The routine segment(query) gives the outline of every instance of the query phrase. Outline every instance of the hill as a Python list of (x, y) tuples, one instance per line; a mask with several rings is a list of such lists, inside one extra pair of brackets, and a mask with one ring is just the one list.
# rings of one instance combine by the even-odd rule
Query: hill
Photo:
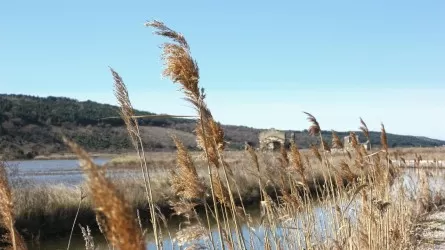
[[(67, 152), (60, 138), (61, 132), (74, 140), (89, 151), (99, 153), (111, 153), (132, 152), (133, 150), (123, 123), (120, 119), (101, 119), (105, 117), (118, 116), (118, 107), (91, 101), (78, 101), (74, 99), (50, 96), (45, 98), (25, 95), (12, 95), (0, 94), (0, 155), (7, 159), (24, 158), (31, 158), (38, 155)], [(195, 121), (191, 119), (167, 118), (156, 118), (139, 120), (141, 127), (141, 133), (144, 140), (146, 150), (154, 151), (175, 149), (170, 134), (175, 134), (184, 141), (185, 145), (190, 149), (196, 149), (196, 144), (193, 132)], [(229, 147), (233, 149), (242, 149), (245, 141), (250, 142), (256, 146), (258, 142), (258, 133), (263, 130), (244, 126), (223, 125), (226, 140), (230, 142)], [(388, 134), (388, 141), (391, 147), (400, 147), (435, 146), (444, 145), (445, 141), (436, 140), (431, 138)], [(303, 131), (295, 131), (298, 144), (301, 148), (306, 148), (317, 140), (309, 136), (306, 130)], [(372, 145), (379, 145), (379, 132), (371, 132), (371, 141)], [(330, 141), (332, 134), (328, 131), (323, 131), (326, 140)], [(136, 110), (136, 115), (153, 114), (149, 112)], [(345, 136), (349, 132), (338, 132), (339, 136)]]

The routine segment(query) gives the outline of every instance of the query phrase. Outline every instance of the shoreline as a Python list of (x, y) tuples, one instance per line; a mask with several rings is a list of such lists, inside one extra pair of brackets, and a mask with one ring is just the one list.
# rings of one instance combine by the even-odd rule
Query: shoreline
[[(396, 155), (410, 154), (411, 155), (414, 153), (422, 154), (422, 157), (431, 153), (433, 157), (428, 157), (431, 159), (435, 159), (437, 155), (443, 156), (445, 152), (445, 147), (400, 147), (396, 148), (390, 148), (390, 153)], [(22, 157), (24, 158), (17, 157), (9, 159), (10, 158), (5, 158), (5, 154), (0, 154), (0, 161), (21, 161), (44, 160), (73, 160), (78, 159), (76, 155), (68, 151), (60, 151), (62, 152), (47, 154), (49, 155), (38, 155), (34, 157), (30, 158)], [(111, 159), (137, 155), (133, 149), (129, 149), (121, 152), (90, 152), (89, 155), (93, 158), (109, 158)], [(146, 153), (153, 154), (160, 153), (175, 154), (177, 150), (173, 149), (167, 149), (163, 150), (147, 150)], [(233, 149), (228, 149), (224, 152), (242, 152), (245, 150), (241, 149), (237, 150)], [(301, 148), (300, 151), (305, 152), (309, 151), (309, 148)], [(190, 148), (189, 152), (191, 153), (202, 152), (197, 150), (191, 150)], [(445, 158), (437, 159), (442, 161), (442, 165), (445, 165)], [(406, 162), (413, 162), (413, 160), (409, 160)]]
[[(57, 209), (51, 213), (44, 213), (32, 214), (22, 217), (18, 217), (15, 222), (16, 228), (27, 241), (32, 240), (37, 237), (41, 240), (51, 240), (68, 236), (71, 230), (77, 210), (77, 206), (70, 206)], [(96, 223), (96, 215), (93, 207), (81, 207), (78, 215), (75, 224), (89, 225), (93, 233), (100, 233)], [(169, 202), (171, 200), (164, 200), (155, 202), (162, 216), (169, 218), (169, 221), (179, 222), (184, 220), (183, 216), (176, 214)], [(251, 193), (249, 196), (235, 197), (235, 204), (238, 206), (242, 205), (245, 207), (260, 207), (261, 203), (261, 198), (259, 190), (255, 194)], [(132, 204), (132, 208), (135, 213), (138, 209), (143, 228), (151, 226), (150, 222), (149, 209), (148, 203)], [(274, 187), (269, 186), (265, 188), (267, 195), (271, 198), (273, 202), (277, 202), (282, 193)], [(326, 183), (322, 183), (320, 179), (316, 181), (320, 181), (317, 186), (313, 184), (309, 186), (309, 192), (315, 200), (317, 196), (317, 192), (321, 192), (322, 186)], [(198, 214), (204, 216), (205, 212), (204, 203), (200, 203), (195, 208)], [(207, 197), (206, 202), (210, 209), (213, 207), (211, 197)], [(75, 232), (80, 233), (77, 226)], [(304, 192), (301, 188), (298, 192)], [(0, 236), (3, 233), (0, 229)], [(346, 183), (346, 179), (342, 180)], [(324, 192), (329, 191), (324, 189)]]
[[(75, 160), (79, 158), (74, 154), (69, 153), (63, 154), (65, 153), (58, 153), (56, 154), (45, 155), (41, 155), (31, 158), (19, 158), (7, 159), (3, 159), (3, 155), (0, 155), (0, 160), (9, 162), (24, 161), (28, 161), (49, 160)], [(108, 158), (113, 159), (111, 158), (117, 157), (122, 154), (116, 153), (91, 153), (90, 156), (92, 158)]]
[(445, 205), (441, 205), (436, 208), (432, 210), (421, 216), (418, 222), (417, 222), (413, 237), (415, 238), (417, 245), (417, 249), (423, 250), (436, 249), (445, 249)]

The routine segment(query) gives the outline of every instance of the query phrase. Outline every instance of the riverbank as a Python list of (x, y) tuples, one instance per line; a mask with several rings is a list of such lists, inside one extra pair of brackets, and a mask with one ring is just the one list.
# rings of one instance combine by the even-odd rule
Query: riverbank
[(445, 205), (443, 201), (441, 206), (437, 207), (425, 214), (421, 215), (418, 221), (414, 235), (417, 242), (417, 249), (422, 250), (430, 250), (434, 249), (437, 250), (441, 249), (445, 249)]
[[(445, 161), (445, 147), (399, 147), (397, 148), (390, 148), (389, 151), (393, 158), (397, 159), (407, 157), (414, 158), (416, 154), (421, 155), (424, 159), (428, 159), (432, 161), (437, 160)], [(18, 157), (10, 158), (0, 153), (0, 160), (6, 161), (33, 160), (76, 160), (77, 156), (70, 152), (61, 152), (59, 153), (55, 153), (44, 155), (39, 155), (28, 157)], [(131, 162), (137, 160), (137, 156), (134, 152), (134, 150), (127, 150), (129, 151), (115, 152), (89, 152), (89, 155), (93, 158), (108, 158), (117, 163)], [(146, 152), (150, 157), (158, 158), (158, 156), (164, 156), (170, 160), (172, 155), (177, 152), (173, 150), (157, 150)], [(243, 153), (243, 150), (231, 150), (227, 153)], [(301, 149), (302, 152), (309, 152), (310, 149)], [(197, 154), (201, 152), (198, 151), (189, 151)]]
[[(54, 153), (56, 154), (40, 155), (28, 157), (17, 157), (11, 158), (3, 156), (5, 155), (0, 155), (0, 160), (6, 161), (6, 160), (10, 161), (14, 161), (35, 160), (77, 160), (77, 156), (75, 154), (69, 153)], [(99, 153), (90, 153), (91, 158), (111, 158), (109, 159), (115, 158), (123, 154), (113, 153), (103, 153), (97, 152)]]
[[(76, 224), (91, 224), (91, 221), (95, 221), (95, 215), (87, 187), (82, 183), (78, 185), (57, 184), (57, 185), (40, 184), (12, 176), (11, 180), (16, 218), (16, 226), (19, 232), (27, 239), (32, 239), (36, 237), (43, 239), (66, 236), (70, 231), (78, 209), (79, 211)], [(301, 176), (290, 166), (283, 167), (279, 153), (262, 153), (258, 155), (261, 176), (258, 176), (258, 171), (246, 152), (227, 152), (227, 163), (229, 167), (231, 182), (236, 188), (234, 195), (236, 204), (240, 206), (259, 205), (261, 197), (258, 181), (265, 183), (264, 188), (265, 192), (275, 201), (281, 195), (282, 189), (291, 190), (290, 184), (283, 184), (282, 174), (297, 181), (302, 182)], [(118, 191), (122, 193), (134, 209), (139, 210), (141, 217), (147, 217), (148, 204), (139, 164), (132, 157), (124, 158), (104, 165), (108, 176)], [(147, 162), (153, 182), (153, 198), (163, 215), (168, 218), (176, 215), (172, 207), (172, 202), (178, 201), (171, 187), (172, 185), (171, 172), (177, 169), (176, 164), (175, 153), (150, 153), (147, 158)], [(301, 153), (308, 158), (306, 176), (309, 190), (315, 194), (317, 188), (321, 189), (329, 172), (315, 159), (309, 159), (309, 152)], [(207, 174), (206, 162), (201, 158), (199, 153), (192, 153), (198, 175), (205, 184), (207, 203), (212, 204), (210, 192), (210, 181)], [(347, 183), (351, 176), (341, 171), (342, 177), (341, 182)], [(352, 166), (351, 165), (351, 170), (356, 177), (363, 171)], [(198, 205), (197, 209), (203, 211), (204, 207)], [(84, 197), (81, 202), (79, 208), (80, 197)], [(220, 176), (224, 174), (220, 171)], [(338, 183), (338, 179), (333, 183)]]
[[(97, 233), (99, 232), (96, 222), (96, 216), (90, 198), (87, 187), (80, 183), (75, 185), (61, 184), (56, 185), (38, 184), (18, 178), (10, 178), (13, 194), (16, 218), (16, 228), (27, 241), (47, 241), (65, 237), (70, 233), (78, 208), (79, 210), (74, 231), (77, 236), (81, 235), (79, 225), (89, 225), (90, 229)], [(302, 187), (294, 188), (291, 184), (302, 183), (301, 175), (293, 166), (291, 162), (284, 165), (282, 155), (278, 152), (258, 152), (258, 160), (260, 168), (260, 175), (247, 152), (233, 151), (225, 153), (232, 187), (236, 205), (240, 207), (247, 206), (261, 207), (263, 203), (258, 185), (259, 181), (264, 184), (264, 188), (266, 193), (276, 205), (297, 202), (302, 202), (306, 205), (313, 205), (313, 202), (304, 201), (282, 201), (291, 193), (295, 194), (296, 190), (303, 191)], [(316, 199), (320, 196), (327, 197), (325, 179), (329, 175), (341, 175), (340, 179), (332, 179), (334, 191), (347, 194), (345, 190), (336, 187), (337, 183), (349, 184), (359, 176), (363, 177), (365, 173), (363, 168), (354, 164), (354, 158), (349, 159), (347, 155), (329, 155), (329, 168), (321, 161), (312, 155), (312, 151), (302, 150), (301, 154), (305, 167), (304, 171), (312, 197)], [(134, 155), (128, 154), (110, 161), (103, 165), (108, 177), (131, 205), (136, 215), (138, 211), (144, 227), (149, 226), (148, 206), (144, 187), (140, 171), (140, 166)], [(178, 200), (172, 189), (172, 171), (177, 170), (176, 153), (158, 152), (147, 154), (147, 162), (153, 181), (153, 187), (154, 200), (162, 216), (166, 218), (168, 222), (179, 224), (185, 220), (182, 216), (178, 216), (172, 206)], [(209, 193), (209, 181), (205, 161), (198, 152), (191, 152), (198, 175), (205, 184), (207, 204), (213, 204)], [(387, 165), (384, 161), (379, 166), (376, 161), (371, 165), (365, 165), (368, 170)], [(203, 206), (198, 204), (195, 208), (199, 214), (206, 214)], [(348, 162), (349, 173), (343, 169), (342, 162)], [(416, 156), (405, 155), (406, 162)], [(393, 160), (395, 168), (399, 165), (397, 161)], [(283, 181), (282, 177), (286, 177), (291, 182)], [(333, 205), (338, 203), (334, 201), (329, 202)], [(81, 202), (79, 208), (80, 197), (84, 197)], [(224, 175), (220, 168), (220, 176)], [(314, 192), (318, 188), (319, 192)]]

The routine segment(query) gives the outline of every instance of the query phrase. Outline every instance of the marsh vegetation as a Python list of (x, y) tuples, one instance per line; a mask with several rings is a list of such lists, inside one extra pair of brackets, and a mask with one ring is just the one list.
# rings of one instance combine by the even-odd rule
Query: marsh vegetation
[[(198, 152), (191, 153), (178, 136), (172, 135), (171, 139), (176, 149), (175, 155), (157, 159), (146, 152), (138, 120), (140, 116), (134, 111), (129, 94), (122, 78), (115, 70), (110, 68), (113, 77), (115, 94), (120, 107), (120, 115), (136, 154), (129, 158), (112, 161), (104, 166), (96, 164), (86, 150), (68, 136), (62, 136), (62, 141), (78, 158), (85, 177), (85, 183), (72, 189), (62, 185), (42, 186), (24, 183), (17, 179), (8, 179), (5, 165), (1, 165), (0, 194), (0, 209), (4, 228), (5, 244), (14, 249), (27, 249), (25, 239), (38, 238), (33, 232), (39, 231), (49, 236), (60, 234), (67, 237), (66, 246), (70, 249), (73, 232), (83, 234), (86, 249), (96, 249), (98, 241), (102, 243), (101, 248), (134, 249), (182, 247), (220, 249), (403, 249), (417, 245), (417, 239), (412, 233), (419, 215), (430, 211), (443, 203), (441, 185), (431, 185), (429, 171), (411, 171), (408, 177), (401, 167), (409, 157), (418, 162), (422, 157), (418, 154), (389, 150), (386, 128), (381, 124), (380, 145), (369, 152), (356, 141), (352, 141), (353, 150), (346, 151), (341, 139), (333, 130), (328, 140), (321, 132), (323, 127), (311, 113), (305, 113), (309, 123), (308, 134), (316, 143), (308, 150), (300, 150), (297, 143), (291, 143), (289, 151), (283, 147), (280, 152), (259, 152), (247, 144), (243, 152), (227, 152), (224, 129), (212, 115), (210, 108), (206, 104), (206, 94), (199, 82), (199, 69), (191, 54), (191, 49), (184, 36), (156, 20), (145, 24), (155, 29), (155, 33), (170, 40), (162, 45), (162, 58), (165, 64), (164, 75), (180, 86), (186, 100), (194, 107), (196, 122), (194, 130)], [(360, 129), (365, 137), (370, 137), (370, 132), (365, 122), (360, 119)], [(439, 151), (433, 155), (437, 161), (443, 154)], [(180, 222), (172, 231), (171, 220)], [(156, 118), (156, 115), (148, 114), (144, 118)], [(97, 230), (100, 234), (94, 234), (89, 230)], [(333, 148), (342, 152), (333, 154)]]

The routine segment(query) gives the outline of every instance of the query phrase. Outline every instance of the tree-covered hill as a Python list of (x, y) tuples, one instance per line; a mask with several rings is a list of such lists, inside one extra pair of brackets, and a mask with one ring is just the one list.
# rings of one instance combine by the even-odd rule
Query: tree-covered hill
[[(119, 117), (119, 107), (90, 101), (83, 101), (62, 97), (39, 97), (23, 95), (12, 95), (0, 94), (0, 155), (7, 159), (33, 157), (37, 155), (67, 152), (60, 140), (60, 135), (63, 134), (71, 138), (90, 151), (94, 152), (115, 153), (133, 151), (127, 132), (121, 119), (102, 119), (106, 117)], [(147, 150), (171, 150), (175, 148), (171, 138), (171, 133), (179, 136), (190, 149), (196, 149), (196, 143), (193, 133), (195, 121), (191, 119), (165, 118), (158, 118), (154, 119), (140, 119), (141, 132)], [(245, 141), (247, 141), (257, 146), (260, 129), (243, 126), (224, 125), (225, 139), (230, 142), (229, 147), (233, 149), (242, 149)], [(435, 146), (445, 145), (444, 141), (423, 137), (407, 136), (388, 134), (388, 140), (391, 147)], [(298, 144), (301, 148), (307, 148), (311, 143), (315, 143), (316, 139), (308, 135), (307, 131), (295, 131)], [(380, 140), (380, 134), (376, 132), (371, 132), (371, 141), (372, 145), (378, 145)], [(323, 135), (327, 141), (331, 140), (331, 132), (323, 130)], [(134, 111), (138, 115), (145, 115), (153, 113), (141, 111)], [(349, 132), (338, 132), (339, 136), (346, 136)]]

